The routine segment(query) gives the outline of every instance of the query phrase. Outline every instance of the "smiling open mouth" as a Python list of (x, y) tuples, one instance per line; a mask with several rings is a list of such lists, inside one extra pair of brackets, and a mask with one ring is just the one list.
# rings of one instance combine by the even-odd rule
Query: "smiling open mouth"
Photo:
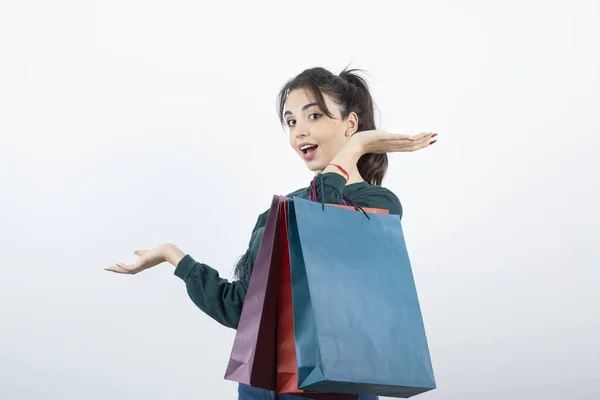
[(300, 148), (301, 151), (304, 159), (308, 161), (314, 158), (317, 152), (318, 145), (306, 145)]
[(306, 145), (301, 148), (301, 150), (305, 155), (315, 150), (319, 146), (317, 145)]

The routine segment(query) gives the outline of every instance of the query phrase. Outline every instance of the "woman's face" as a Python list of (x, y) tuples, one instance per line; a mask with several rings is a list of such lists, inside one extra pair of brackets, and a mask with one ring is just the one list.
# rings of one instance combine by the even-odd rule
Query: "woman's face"
[(304, 161), (311, 171), (320, 172), (326, 168), (356, 130), (358, 120), (355, 113), (351, 113), (347, 120), (341, 121), (339, 107), (327, 94), (323, 93), (326, 105), (334, 118), (332, 119), (323, 114), (309, 90), (295, 89), (290, 92), (287, 98), (284, 114), (284, 120), (288, 128), (290, 144), (294, 150)]

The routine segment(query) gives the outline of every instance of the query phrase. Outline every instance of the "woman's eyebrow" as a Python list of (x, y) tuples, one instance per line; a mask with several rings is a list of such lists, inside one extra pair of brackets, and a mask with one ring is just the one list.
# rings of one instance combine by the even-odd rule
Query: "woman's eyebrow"
[[(309, 103), (303, 106), (301, 110), (302, 111), (304, 111), (309, 108), (313, 106), (317, 106), (319, 104), (312, 102), (314, 103)], [(292, 112), (288, 110), (286, 112), (285, 110), (284, 116), (289, 115), (287, 114), (292, 114)]]

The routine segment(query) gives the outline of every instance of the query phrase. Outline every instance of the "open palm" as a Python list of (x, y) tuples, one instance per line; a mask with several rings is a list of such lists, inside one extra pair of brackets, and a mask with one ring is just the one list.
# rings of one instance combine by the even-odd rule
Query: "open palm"
[(133, 253), (141, 257), (134, 264), (114, 263), (116, 265), (105, 268), (105, 270), (123, 274), (135, 274), (149, 268), (153, 267), (166, 261), (164, 245), (160, 245), (150, 250), (137, 250)]
[(436, 140), (431, 140), (438, 134), (432, 133), (423, 133), (416, 135), (412, 135), (396, 134), (380, 130), (358, 131), (352, 139), (359, 140), (364, 153), (381, 153), (404, 152), (412, 152), (427, 147), (436, 142)]

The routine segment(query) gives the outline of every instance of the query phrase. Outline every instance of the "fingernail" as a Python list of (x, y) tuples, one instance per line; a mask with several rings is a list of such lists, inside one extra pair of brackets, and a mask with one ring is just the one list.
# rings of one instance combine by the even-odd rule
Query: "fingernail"
[(435, 144), (433, 143), (437, 142), (437, 140), (433, 140), (435, 141), (430, 142), (430, 145)]
[(437, 136), (439, 134), (435, 133), (432, 135), (432, 138)]

